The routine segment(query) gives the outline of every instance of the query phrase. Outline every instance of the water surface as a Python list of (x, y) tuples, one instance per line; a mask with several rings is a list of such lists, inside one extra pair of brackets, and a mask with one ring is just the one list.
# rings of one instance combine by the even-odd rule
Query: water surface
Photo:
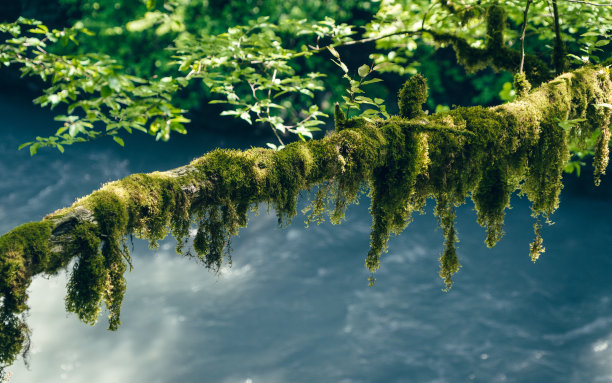
[[(612, 202), (605, 190), (592, 192), (587, 176), (563, 191), (561, 207), (554, 216), (555, 224), (542, 230), (547, 251), (535, 265), (527, 257), (532, 234), (529, 202), (514, 196), (507, 218), (506, 235), (494, 250), (484, 246), (484, 230), (477, 225), (471, 202), (458, 210), (459, 252), (463, 267), (455, 278), (455, 286), (450, 293), (442, 293), (443, 282), (437, 275), (443, 238), (429, 207), (426, 216), (418, 216), (403, 234), (391, 239), (374, 287), (368, 287), (364, 259), (368, 248), (370, 219), (367, 198), (349, 209), (346, 222), (338, 227), (326, 224), (305, 229), (301, 215), (286, 229), (278, 228), (274, 214), (263, 208), (233, 242), (233, 267), (217, 275), (174, 253), (172, 240), (164, 241), (156, 252), (141, 241), (134, 242), (134, 270), (127, 275), (128, 287), (122, 311), (122, 325), (117, 332), (107, 332), (104, 316), (94, 328), (83, 324), (64, 310), (66, 274), (49, 279), (36, 278), (30, 289), (30, 319), (33, 346), (29, 370), (20, 360), (12, 368), (12, 382), (148, 382), (236, 382), (247, 383), (305, 382), (612, 382), (612, 250)], [(26, 103), (0, 99), (2, 138), (0, 148), (0, 233), (27, 221), (37, 220), (108, 182), (135, 173), (178, 167), (216, 146), (246, 148), (254, 142), (201, 133), (159, 144), (142, 137), (128, 137), (125, 148), (106, 142), (69, 147), (64, 155), (44, 150), (32, 158), (15, 147), (54, 124), (49, 115)]]

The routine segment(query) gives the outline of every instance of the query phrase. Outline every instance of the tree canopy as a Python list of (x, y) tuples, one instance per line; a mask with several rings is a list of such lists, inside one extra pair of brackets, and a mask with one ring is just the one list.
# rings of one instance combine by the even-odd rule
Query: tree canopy
[[(534, 262), (544, 250), (540, 230), (558, 206), (563, 171), (579, 171), (584, 157), (592, 154), (597, 183), (608, 164), (612, 102), (609, 41), (612, 14), (609, 5), (576, 1), (512, 2), (390, 1), (355, 3), (313, 3), (313, 10), (295, 9), (293, 2), (285, 2), (245, 14), (233, 14), (234, 1), (215, 17), (198, 12), (201, 3), (184, 0), (140, 2), (113, 25), (101, 14), (116, 9), (115, 2), (62, 1), (66, 4), (95, 10), (68, 28), (58, 29), (26, 17), (0, 26), (7, 39), (0, 46), (0, 63), (19, 67), (22, 75), (40, 78), (47, 86), (35, 103), (66, 111), (56, 118), (63, 124), (53, 133), (23, 144), (33, 155), (46, 146), (63, 152), (68, 145), (109, 136), (123, 147), (122, 136), (138, 130), (164, 141), (176, 133), (187, 134), (186, 108), (200, 104), (192, 94), (204, 86), (207, 101), (226, 105), (222, 113), (272, 130), (276, 141), (264, 147), (241, 151), (218, 149), (174, 170), (133, 175), (105, 186), (64, 209), (48, 214), (42, 221), (24, 224), (0, 237), (0, 362), (7, 366), (28, 349), (27, 290), (33, 277), (71, 268), (65, 307), (86, 323), (95, 324), (105, 301), (111, 331), (119, 327), (121, 303), (126, 289), (124, 274), (131, 266), (126, 240), (131, 235), (149, 240), (153, 247), (170, 232), (177, 240), (177, 253), (195, 258), (216, 272), (228, 260), (231, 237), (247, 224), (248, 212), (265, 203), (275, 209), (281, 224), (295, 216), (301, 190), (315, 191), (307, 212), (309, 222), (342, 222), (347, 207), (365, 192), (370, 193), (372, 225), (365, 265), (372, 274), (377, 270), (391, 234), (399, 234), (429, 199), (435, 199), (435, 214), (444, 236), (444, 250), (440, 257), (440, 275), (447, 290), (460, 266), (456, 249), (455, 208), (471, 198), (476, 206), (478, 223), (486, 229), (486, 246), (493, 247), (502, 237), (505, 211), (515, 190), (531, 200), (535, 238), (528, 253)], [(458, 63), (473, 73), (490, 67), (513, 80), (501, 92), (507, 102), (497, 106), (430, 106), (428, 79), (417, 72), (424, 66), (418, 54), (447, 46), (454, 48)], [(395, 97), (380, 85), (388, 74), (411, 75)], [(368, 63), (347, 60), (355, 45), (371, 49)], [(334, 129), (322, 137), (316, 134), (329, 115), (333, 115)], [(372, 17), (358, 27), (350, 20), (357, 9)], [(159, 48), (146, 52), (129, 48), (150, 40)], [(243, 23), (222, 31), (225, 17)], [(111, 42), (129, 36), (125, 45), (115, 48)], [(191, 226), (198, 227), (193, 238), (189, 235)]]

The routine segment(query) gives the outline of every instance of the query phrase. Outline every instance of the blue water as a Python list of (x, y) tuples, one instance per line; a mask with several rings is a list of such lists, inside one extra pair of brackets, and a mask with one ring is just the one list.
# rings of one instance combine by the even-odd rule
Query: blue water
[[(164, 241), (156, 252), (137, 240), (133, 253), (135, 269), (127, 275), (128, 288), (122, 312), (123, 326), (116, 332), (106, 331), (104, 313), (95, 327), (86, 326), (64, 310), (66, 274), (49, 279), (36, 278), (30, 289), (30, 318), (33, 346), (29, 369), (19, 360), (11, 369), (13, 382), (238, 382), (242, 383), (317, 382), (612, 382), (612, 219), (612, 203), (605, 178), (602, 191), (592, 193), (587, 176), (563, 191), (561, 207), (554, 216), (555, 224), (542, 230), (547, 251), (535, 265), (528, 258), (528, 247), (533, 235), (528, 201), (514, 196), (505, 227), (507, 234), (495, 249), (487, 249), (470, 202), (458, 210), (459, 252), (463, 267), (455, 277), (455, 287), (443, 294), (437, 259), (442, 249), (442, 236), (431, 213), (417, 217), (402, 235), (391, 239), (374, 287), (368, 287), (364, 259), (368, 246), (370, 221), (367, 198), (349, 209), (347, 222), (339, 226), (325, 224), (305, 229), (301, 215), (288, 228), (278, 229), (275, 216), (263, 208), (233, 242), (233, 267), (217, 275), (173, 253), (173, 240)], [(1, 98), (0, 175), (0, 233), (24, 222), (35, 220), (110, 181), (132, 173), (177, 167), (217, 146), (246, 148), (254, 142), (200, 132), (162, 144), (137, 136), (128, 138), (124, 149), (110, 142), (70, 146), (64, 155), (47, 150), (32, 158), (16, 146), (55, 125), (49, 114), (25, 103)]]

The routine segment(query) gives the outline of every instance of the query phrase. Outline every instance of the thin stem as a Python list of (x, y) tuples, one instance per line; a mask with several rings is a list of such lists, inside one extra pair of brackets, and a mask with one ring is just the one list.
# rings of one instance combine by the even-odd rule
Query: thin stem
[(594, 6), (608, 7), (612, 7), (612, 2), (608, 3), (610, 4), (594, 3), (585, 1), (575, 0), (564, 0), (573, 3), (577, 3)]
[(555, 68), (556, 74), (560, 74), (564, 71), (565, 63), (565, 49), (561, 34), (560, 27), (559, 15), (557, 5), (557, 0), (552, 0), (553, 14), (554, 19), (555, 39), (553, 49), (553, 64)]
[[(272, 86), (273, 86), (276, 79), (277, 71), (278, 70), (274, 69), (272, 79), (272, 85), (268, 90), (268, 100), (271, 100), (271, 94)], [(270, 124), (271, 127), (276, 137), (282, 146), (284, 146), (284, 144), (282, 140), (278, 134), (276, 127), (274, 125)], [(270, 116), (270, 109), (269, 104), (266, 109), (266, 114), (268, 115), (268, 119)]]
[(525, 54), (524, 43), (526, 30), (528, 13), (529, 8), (532, 1), (533, 0), (527, 0), (526, 5), (524, 12), (524, 18), (521, 37), (520, 36), (521, 46), (521, 58), (519, 70), (519, 73), (523, 73)]
[[(312, 49), (310, 50), (298, 53), (290, 57), (293, 58), (300, 57), (306, 55), (320, 52), (326, 50), (330, 47), (334, 48), (339, 47), (349, 46), (363, 44), (371, 42), (376, 41), (390, 37), (400, 35), (420, 34), (423, 32), (427, 32), (427, 30), (423, 29), (418, 31), (398, 31), (375, 37), (368, 38), (333, 44), (322, 46), (308, 46)], [(251, 61), (250, 64), (255, 64), (262, 63), (262, 61)]]

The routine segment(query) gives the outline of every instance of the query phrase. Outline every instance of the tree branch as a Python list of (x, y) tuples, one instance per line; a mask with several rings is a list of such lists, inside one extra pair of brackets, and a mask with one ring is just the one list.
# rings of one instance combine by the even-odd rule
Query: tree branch
[[(486, 245), (493, 246), (501, 236), (505, 209), (513, 191), (519, 188), (532, 202), (533, 213), (546, 219), (557, 208), (563, 167), (568, 158), (570, 141), (584, 141), (600, 130), (598, 146), (608, 148), (611, 109), (595, 106), (612, 103), (612, 84), (609, 68), (589, 67), (561, 76), (513, 102), (492, 108), (470, 107), (429, 115), (414, 113), (411, 118), (392, 117), (386, 120), (343, 119), (337, 114), (337, 132), (318, 140), (292, 143), (279, 151), (257, 148), (244, 151), (216, 150), (174, 170), (135, 175), (110, 183), (66, 208), (50, 214), (41, 221), (22, 225), (0, 237), (0, 333), (4, 335), (0, 350), (0, 362), (10, 364), (27, 342), (28, 328), (21, 316), (27, 309), (27, 289), (34, 275), (55, 275), (76, 259), (68, 287), (66, 306), (88, 324), (96, 322), (102, 299), (111, 313), (109, 329), (117, 329), (125, 284), (123, 276), (130, 258), (123, 239), (130, 234), (147, 239), (154, 245), (170, 232), (178, 239), (177, 252), (194, 257), (213, 270), (221, 268), (231, 238), (247, 221), (247, 212), (262, 203), (271, 204), (283, 222), (296, 215), (296, 202), (300, 192), (331, 180), (334, 185), (316, 196), (310, 217), (319, 218), (328, 212), (333, 222), (340, 222), (348, 204), (355, 201), (364, 183), (370, 188), (372, 217), (371, 247), (365, 262), (370, 271), (376, 271), (390, 234), (402, 232), (413, 211), (422, 209), (427, 199), (433, 197), (437, 200), (436, 214), (445, 231), (446, 243), (440, 274), (449, 288), (459, 266), (455, 251), (454, 208), (471, 195), (478, 212), (478, 221), (487, 231)], [(426, 88), (404, 90), (402, 103), (413, 110), (425, 99), (415, 91)], [(559, 121), (584, 118), (579, 129), (564, 132)], [(595, 160), (597, 172), (604, 174), (608, 153), (601, 149)], [(195, 238), (188, 238), (191, 224), (198, 227)]]
[(594, 3), (585, 1), (575, 0), (564, 0), (573, 3), (577, 3), (594, 6), (606, 7), (612, 7), (612, 2), (608, 4), (598, 3)]
[(521, 58), (519, 70), (519, 73), (523, 73), (524, 64), (525, 56), (525, 52), (524, 45), (525, 35), (527, 24), (528, 13), (530, 5), (532, 1), (533, 0), (527, 0), (526, 2), (526, 6), (524, 12), (524, 17), (522, 31), (520, 39), (521, 43)]

